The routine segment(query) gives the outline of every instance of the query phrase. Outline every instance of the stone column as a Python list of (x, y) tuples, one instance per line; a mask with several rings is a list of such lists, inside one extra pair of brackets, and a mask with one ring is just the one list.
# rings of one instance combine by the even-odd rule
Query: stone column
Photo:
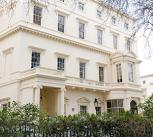
[(128, 83), (128, 67), (127, 62), (123, 60), (122, 65), (122, 75), (123, 83)]
[(40, 91), (42, 87), (41, 86), (37, 86), (35, 87), (34, 88), (33, 99), (33, 103), (39, 107), (40, 107)]
[(60, 115), (64, 115), (64, 96), (65, 88), (61, 88), (59, 91), (58, 105), (58, 114)]
[(130, 111), (130, 107), (131, 97), (126, 97), (124, 100), (124, 110), (126, 111)]

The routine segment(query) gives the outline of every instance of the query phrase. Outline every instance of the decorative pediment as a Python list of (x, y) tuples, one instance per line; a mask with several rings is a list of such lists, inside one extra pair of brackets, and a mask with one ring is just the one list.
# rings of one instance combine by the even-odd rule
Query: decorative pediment
[(69, 99), (66, 97), (64, 97), (64, 102), (69, 102)]
[(31, 0), (32, 3), (36, 5), (36, 4), (40, 6), (44, 6), (42, 7), (48, 6), (49, 2), (49, 0)]
[(90, 103), (90, 102), (87, 98), (83, 97), (79, 99), (76, 101), (79, 103)]
[(100, 105), (102, 105), (104, 103), (99, 97), (97, 100)]

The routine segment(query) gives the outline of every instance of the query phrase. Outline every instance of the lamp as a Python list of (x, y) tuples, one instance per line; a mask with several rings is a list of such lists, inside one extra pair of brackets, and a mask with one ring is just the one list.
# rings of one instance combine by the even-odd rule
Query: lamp
[(96, 112), (97, 115), (98, 113), (98, 106), (99, 106), (97, 98), (95, 98), (94, 103), (95, 108)]
[(97, 98), (95, 98), (94, 103), (95, 108), (98, 107), (98, 102)]

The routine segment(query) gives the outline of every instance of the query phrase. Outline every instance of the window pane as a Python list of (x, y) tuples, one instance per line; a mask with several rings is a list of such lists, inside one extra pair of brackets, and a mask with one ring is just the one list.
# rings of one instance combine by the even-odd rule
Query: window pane
[(115, 49), (119, 48), (117, 47), (118, 43), (118, 39), (117, 35), (113, 35), (113, 45), (114, 49)]
[(97, 10), (97, 15), (100, 19), (101, 17), (102, 12), (99, 10)]
[(118, 83), (122, 82), (122, 71), (121, 64), (116, 64), (116, 68), (117, 76), (117, 82), (120, 82)]
[(33, 68), (39, 66), (40, 66), (40, 53), (34, 52), (32, 52), (31, 64), (31, 68)]
[(133, 64), (132, 63), (128, 63), (128, 78), (130, 82), (133, 82), (134, 81), (133, 74)]
[(80, 113), (86, 113), (87, 111), (87, 106), (80, 106)]
[(123, 112), (124, 111), (123, 104), (123, 99), (114, 99), (112, 100), (108, 100), (107, 103), (107, 112), (113, 112), (114, 113), (119, 112)]
[(99, 80), (100, 82), (104, 82), (104, 67), (99, 67)]
[(40, 25), (41, 25), (42, 12), (42, 8), (37, 6), (34, 6), (33, 17), (33, 23)]
[(123, 107), (123, 100), (118, 100), (118, 102), (117, 106), (119, 107)]
[(79, 2), (78, 5), (79, 10), (83, 11), (84, 9), (84, 3)]
[(65, 64), (64, 66), (65, 62), (65, 59), (63, 58), (58, 58), (57, 61), (57, 69), (59, 70), (63, 70), (64, 72), (64, 68)]
[(81, 23), (79, 23), (79, 38), (84, 39), (84, 32), (85, 24)]
[(129, 38), (127, 39), (126, 40), (126, 44), (125, 47), (126, 45), (126, 50), (129, 51), (131, 51), (131, 42)]
[(127, 31), (129, 29), (129, 25), (126, 21), (124, 24), (124, 27)]
[(85, 63), (80, 63), (80, 78), (85, 79)]
[(117, 107), (117, 100), (112, 100), (112, 107)]
[(102, 44), (102, 34), (103, 34), (102, 30), (99, 30), (98, 28), (97, 32), (98, 44)]
[(64, 32), (64, 27), (65, 17), (61, 15), (58, 15), (58, 31), (63, 32)]
[(112, 24), (116, 24), (116, 19), (113, 15), (111, 19), (112, 23)]
[(108, 100), (107, 103), (107, 108), (111, 108), (112, 107), (111, 102), (111, 100)]

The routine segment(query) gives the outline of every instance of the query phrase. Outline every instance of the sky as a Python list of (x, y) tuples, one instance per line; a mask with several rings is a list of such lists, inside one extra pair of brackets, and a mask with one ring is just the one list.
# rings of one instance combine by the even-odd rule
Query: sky
[[(148, 75), (149, 74), (153, 74), (153, 52), (151, 57), (148, 57), (149, 53), (148, 55), (148, 51), (152, 51), (144, 46), (147, 45), (144, 43), (146, 43), (143, 36), (140, 34), (137, 36), (137, 42), (138, 56), (141, 61), (142, 61), (139, 66), (140, 74), (140, 76)], [(150, 40), (150, 46), (152, 46), (153, 48), (153, 41)]]

